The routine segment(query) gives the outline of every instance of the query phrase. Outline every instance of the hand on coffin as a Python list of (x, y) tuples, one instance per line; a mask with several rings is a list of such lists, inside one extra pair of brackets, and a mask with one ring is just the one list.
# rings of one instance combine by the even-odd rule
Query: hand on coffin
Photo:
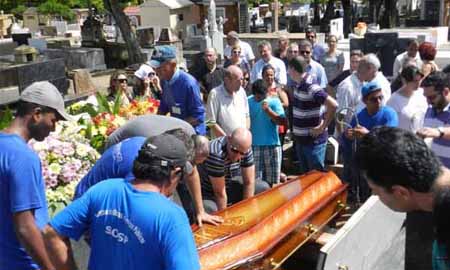
[(203, 222), (214, 225), (218, 225), (222, 223), (223, 223), (223, 218), (219, 216), (213, 215), (211, 215), (205, 212), (202, 212), (197, 214), (197, 221), (199, 226), (201, 227), (203, 224)]

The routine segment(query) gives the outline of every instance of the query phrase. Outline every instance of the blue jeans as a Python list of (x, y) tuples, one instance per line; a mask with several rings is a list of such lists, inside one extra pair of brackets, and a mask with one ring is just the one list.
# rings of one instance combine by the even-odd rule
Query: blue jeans
[(296, 142), (296, 153), (300, 163), (301, 168), (300, 169), (301, 173), (306, 173), (312, 170), (316, 170), (323, 171), (325, 170), (325, 163), (324, 165), (326, 150), (326, 143), (315, 145), (303, 145)]

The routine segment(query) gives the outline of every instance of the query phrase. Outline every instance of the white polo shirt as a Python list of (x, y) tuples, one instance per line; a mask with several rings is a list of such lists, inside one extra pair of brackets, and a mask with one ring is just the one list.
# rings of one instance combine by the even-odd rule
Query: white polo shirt
[(241, 87), (234, 95), (230, 95), (226, 90), (224, 84), (223, 84), (211, 90), (209, 94), (206, 109), (206, 122), (217, 124), (222, 128), (227, 135), (230, 135), (237, 128), (242, 127), (247, 128), (247, 119), (249, 116), (249, 109), (247, 96), (245, 90)]

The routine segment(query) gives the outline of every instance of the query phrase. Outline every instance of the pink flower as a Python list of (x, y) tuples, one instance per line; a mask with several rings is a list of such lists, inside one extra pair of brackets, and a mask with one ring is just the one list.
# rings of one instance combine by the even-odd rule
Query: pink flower
[(50, 179), (48, 182), (48, 186), (52, 188), (57, 186), (58, 182), (56, 179)]
[(63, 149), (62, 150), (62, 154), (66, 156), (71, 156), (75, 154), (75, 150), (74, 149), (70, 143), (66, 143), (68, 144), (65, 144)]

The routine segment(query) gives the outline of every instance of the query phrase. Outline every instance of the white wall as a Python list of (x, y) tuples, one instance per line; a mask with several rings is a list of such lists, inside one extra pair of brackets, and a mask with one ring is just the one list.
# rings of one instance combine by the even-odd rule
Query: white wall
[(141, 22), (142, 26), (155, 27), (155, 26), (162, 27), (170, 27), (170, 18), (169, 9), (166, 7), (141, 7), (141, 12), (140, 10), (141, 18)]

